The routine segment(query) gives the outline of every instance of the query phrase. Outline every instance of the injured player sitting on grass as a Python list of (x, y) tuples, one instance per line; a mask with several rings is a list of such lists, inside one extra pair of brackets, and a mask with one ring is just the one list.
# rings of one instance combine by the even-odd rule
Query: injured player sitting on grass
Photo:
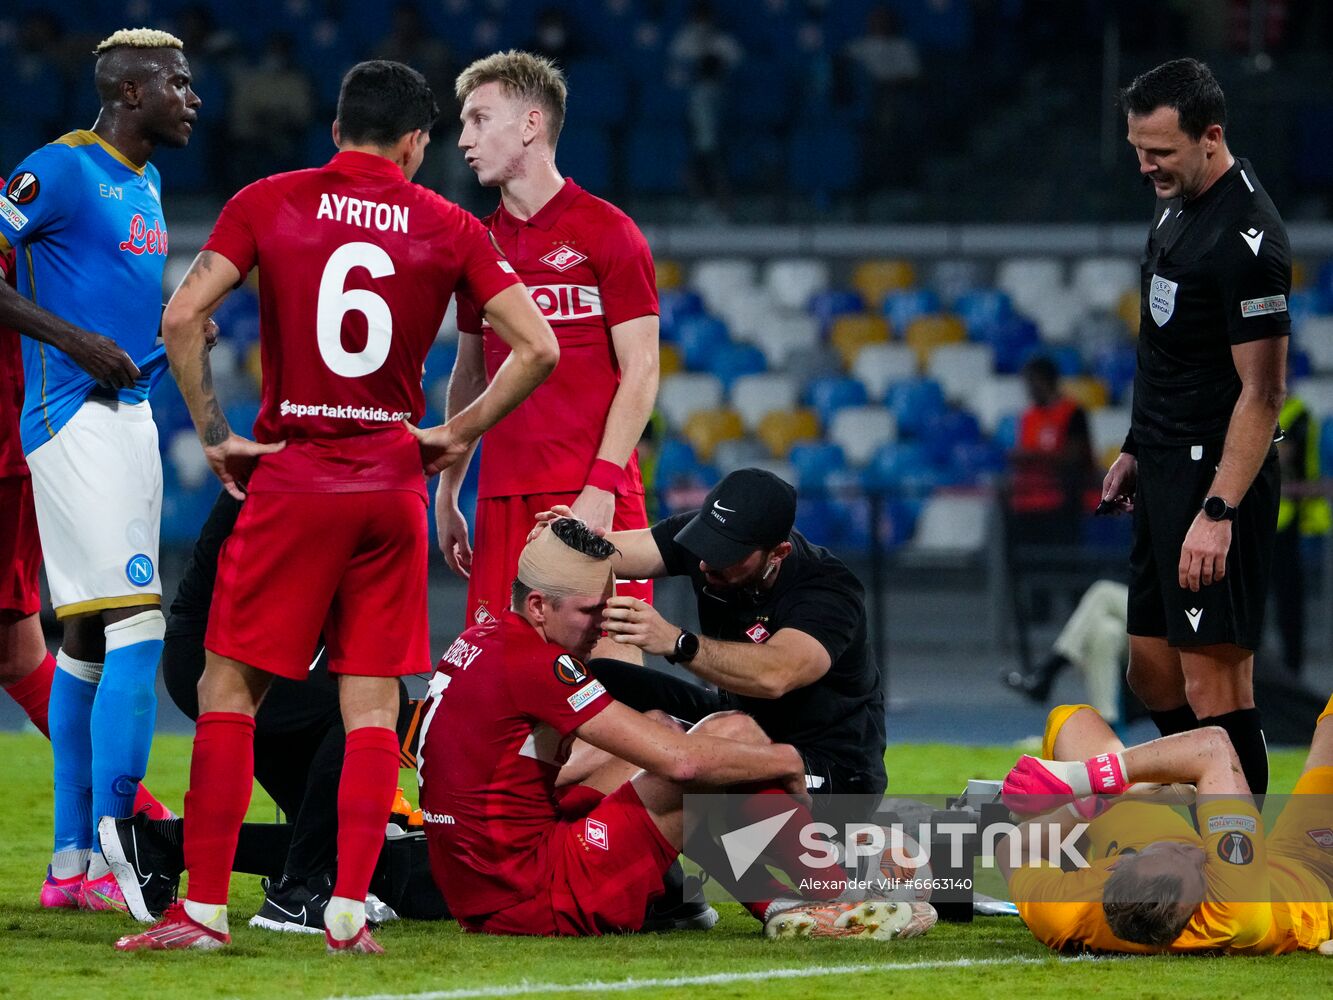
[[(464, 632), (445, 655), (431, 681), (419, 756), (422, 805), (433, 873), (451, 911), (465, 930), (495, 934), (594, 935), (640, 930), (648, 903), (662, 893), (664, 875), (679, 855), (685, 835), (684, 794), (744, 785), (767, 811), (775, 799), (809, 822), (804, 761), (793, 746), (773, 743), (749, 716), (735, 711), (712, 714), (688, 730), (661, 712), (642, 714), (612, 699), (595, 677), (595, 665), (582, 662), (600, 635), (603, 609), (615, 586), (610, 561), (614, 546), (577, 519), (563, 517), (528, 543), (520, 558), (509, 611)], [(885, 901), (800, 900), (776, 881), (763, 916), (768, 936), (909, 937), (924, 933), (937, 919), (929, 904)], [(809, 872), (793, 871), (780, 857), (779, 864), (796, 885)]]
[[(1004, 782), (1004, 801), (1014, 813), (1028, 815), (1055, 811), (1020, 826), (995, 852), (1019, 911), (1033, 935), (1053, 949), (1135, 954), (1203, 952), (1269, 956), (1303, 949), (1333, 956), (1333, 703), (1332, 698), (1318, 721), (1303, 772), (1280, 814), (1267, 831), (1226, 731), (1214, 726), (1172, 735), (1126, 749), (1102, 718), (1089, 705), (1059, 706), (1049, 716), (1041, 758), (1023, 756)], [(1033, 850), (1042, 831), (1056, 831), (1050, 842), (1074, 835), (1075, 824), (1086, 823), (1085, 866), (1065, 871)], [(1181, 785), (1192, 786), (1195, 823), (1179, 806)]]

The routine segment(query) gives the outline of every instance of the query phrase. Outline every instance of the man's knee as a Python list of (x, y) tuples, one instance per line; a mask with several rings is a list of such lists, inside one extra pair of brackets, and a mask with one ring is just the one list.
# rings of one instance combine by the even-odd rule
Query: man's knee
[(724, 711), (711, 714), (703, 719), (690, 729), (691, 733), (699, 733), (744, 742), (766, 744), (772, 742), (754, 719), (746, 713), (735, 711)]

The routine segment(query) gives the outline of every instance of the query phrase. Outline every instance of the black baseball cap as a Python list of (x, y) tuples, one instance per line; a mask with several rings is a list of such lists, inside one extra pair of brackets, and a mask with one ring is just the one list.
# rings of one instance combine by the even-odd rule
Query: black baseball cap
[(675, 541), (711, 567), (720, 568), (735, 565), (755, 551), (772, 547), (789, 538), (796, 516), (796, 489), (769, 471), (745, 467), (730, 473), (709, 493), (702, 508), (675, 536)]

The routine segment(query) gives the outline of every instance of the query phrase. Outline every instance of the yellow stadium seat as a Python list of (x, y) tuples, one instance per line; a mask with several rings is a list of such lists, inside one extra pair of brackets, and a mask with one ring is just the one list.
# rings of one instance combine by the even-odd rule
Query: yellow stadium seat
[(1065, 377), (1060, 382), (1060, 389), (1063, 395), (1073, 400), (1086, 410), (1096, 410), (1108, 406), (1110, 395), (1108, 388), (1104, 381), (1094, 376)]
[(962, 342), (966, 340), (966, 327), (959, 317), (943, 314), (920, 316), (910, 323), (905, 333), (904, 341), (916, 352), (919, 366), (924, 371), (927, 367), (930, 356), (934, 349), (942, 344)]
[(916, 274), (913, 265), (905, 260), (870, 260), (858, 264), (852, 273), (851, 286), (861, 294), (867, 305), (873, 308), (879, 308), (888, 292), (911, 287), (916, 284)]
[(262, 384), (262, 357), (260, 345), (257, 341), (247, 351), (244, 362), (245, 371), (249, 375), (257, 392)]
[(1101, 456), (1101, 464), (1100, 468), (1103, 470), (1109, 470), (1111, 466), (1118, 458), (1121, 453), (1121, 449), (1122, 445), (1116, 444), (1106, 447)]
[(813, 410), (803, 408), (790, 411), (775, 411), (764, 415), (757, 428), (756, 435), (774, 458), (785, 459), (795, 444), (820, 439), (820, 428), (818, 419)]
[(692, 446), (697, 456), (704, 461), (710, 461), (718, 444), (724, 441), (744, 437), (744, 427), (740, 415), (732, 410), (719, 408), (715, 409), (696, 411), (687, 419), (682, 430), (683, 435)]
[(1122, 294), (1117, 305), (1116, 312), (1133, 335), (1138, 336), (1140, 321), (1140, 292), (1136, 289), (1131, 289)]
[(680, 263), (672, 259), (659, 259), (655, 261), (656, 285), (659, 290), (673, 290), (680, 287), (683, 279), (683, 271)]
[(850, 369), (861, 349), (869, 344), (887, 342), (890, 338), (890, 328), (887, 319), (881, 316), (869, 314), (855, 314), (836, 317), (833, 323), (830, 335), (832, 345), (838, 352), (842, 359), (845, 368)]
[(1302, 290), (1306, 287), (1309, 272), (1305, 261), (1301, 259), (1297, 259), (1292, 262), (1292, 287), (1293, 291), (1298, 291)]
[(659, 347), (659, 375), (664, 377), (682, 371), (684, 366), (678, 349), (674, 344), (666, 343), (661, 343)]

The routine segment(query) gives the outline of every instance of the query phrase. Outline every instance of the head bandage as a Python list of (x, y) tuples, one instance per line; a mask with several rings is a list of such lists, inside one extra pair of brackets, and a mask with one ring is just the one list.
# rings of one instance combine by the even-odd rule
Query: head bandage
[(614, 578), (609, 558), (598, 559), (578, 551), (563, 543), (549, 527), (527, 544), (520, 555), (517, 574), (518, 580), (530, 589), (557, 598), (578, 595), (591, 596), (603, 594)]

